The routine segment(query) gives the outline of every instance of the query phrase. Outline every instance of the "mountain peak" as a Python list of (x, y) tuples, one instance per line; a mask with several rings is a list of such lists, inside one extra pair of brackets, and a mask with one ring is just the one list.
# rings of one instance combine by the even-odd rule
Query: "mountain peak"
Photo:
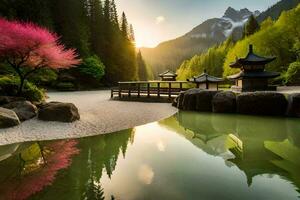
[(225, 12), (223, 17), (225, 18), (229, 18), (233, 20), (234, 21), (240, 21), (248, 18), (252, 13), (251, 11), (250, 11), (246, 8), (245, 8), (238, 10), (233, 9), (235, 8), (229, 7), (228, 7)]

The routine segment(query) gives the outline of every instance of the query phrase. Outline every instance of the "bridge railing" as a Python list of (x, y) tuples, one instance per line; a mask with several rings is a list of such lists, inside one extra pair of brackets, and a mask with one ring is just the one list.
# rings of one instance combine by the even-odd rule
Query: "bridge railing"
[(145, 97), (158, 97), (158, 98), (162, 97), (166, 97), (170, 98), (175, 97), (182, 91), (184, 91), (191, 88), (191, 83), (190, 83), (186, 81), (133, 81), (131, 82), (120, 82), (118, 83), (118, 87), (111, 89), (111, 98), (114, 98), (116, 96), (120, 98), (129, 97), (138, 97), (136, 98)]

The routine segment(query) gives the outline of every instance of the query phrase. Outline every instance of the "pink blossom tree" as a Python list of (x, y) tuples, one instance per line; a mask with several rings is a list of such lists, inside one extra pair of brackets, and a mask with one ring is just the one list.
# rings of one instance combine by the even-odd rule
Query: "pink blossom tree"
[(14, 70), (19, 77), (20, 81), (18, 94), (21, 96), (25, 80), (33, 73), (40, 69), (49, 67), (53, 69), (68, 68), (75, 66), (81, 62), (77, 57), (74, 49), (66, 49), (59, 41), (59, 37), (55, 34), (44, 28), (42, 28), (32, 23), (28, 23), (15, 21), (9, 21), (0, 17), (0, 59), (3, 61), (8, 63)]

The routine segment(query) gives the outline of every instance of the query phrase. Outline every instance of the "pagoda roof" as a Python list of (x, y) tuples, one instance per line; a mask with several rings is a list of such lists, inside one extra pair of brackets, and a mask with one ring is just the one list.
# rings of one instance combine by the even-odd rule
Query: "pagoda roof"
[(161, 77), (175, 77), (178, 75), (172, 71), (168, 70), (158, 75)]
[(230, 64), (230, 67), (233, 68), (240, 68), (244, 65), (265, 65), (275, 60), (277, 58), (275, 57), (264, 57), (257, 55), (253, 52), (253, 46), (251, 45), (249, 45), (249, 51), (246, 57), (244, 58), (238, 58), (235, 62)]
[(262, 71), (254, 71), (248, 72), (242, 71), (237, 74), (230, 76), (226, 77), (229, 79), (239, 79), (256, 78), (274, 78), (280, 76), (280, 73), (276, 72)]
[(187, 80), (190, 82), (199, 83), (214, 82), (220, 82), (224, 81), (224, 79), (212, 76), (206, 73), (206, 70), (205, 72), (198, 76), (194, 76), (194, 77)]

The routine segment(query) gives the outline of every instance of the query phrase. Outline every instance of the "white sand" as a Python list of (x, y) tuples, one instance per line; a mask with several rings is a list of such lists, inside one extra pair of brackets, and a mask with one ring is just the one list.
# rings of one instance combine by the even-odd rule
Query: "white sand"
[(34, 119), (24, 122), (19, 126), (7, 129), (0, 129), (0, 145), (10, 144), (20, 142), (28, 141), (61, 139), (70, 138), (76, 138), (114, 132), (130, 128), (147, 123), (160, 120), (168, 117), (176, 113), (177, 109), (166, 103), (150, 103), (128, 102), (114, 101), (110, 100), (110, 91), (91, 91), (87, 92), (54, 92), (48, 94), (50, 98), (49, 101), (72, 102), (78, 107), (81, 117), (80, 121), (72, 123), (46, 122)]

